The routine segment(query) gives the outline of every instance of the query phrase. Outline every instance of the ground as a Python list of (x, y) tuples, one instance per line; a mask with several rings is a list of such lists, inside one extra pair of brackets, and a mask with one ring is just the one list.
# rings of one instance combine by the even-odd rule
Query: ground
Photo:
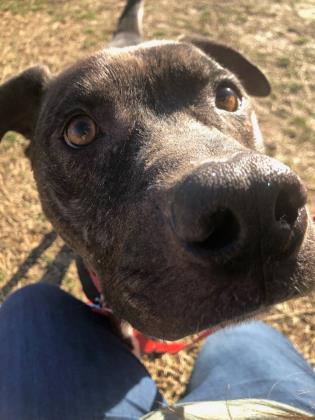
[[(271, 81), (273, 92), (268, 98), (256, 101), (256, 107), (267, 145), (268, 153), (289, 165), (299, 174), (309, 191), (309, 207), (315, 214), (315, 120), (314, 116), (315, 86), (314, 80), (315, 68), (315, 8), (313, 0), (280, 0), (276, 2), (269, 0), (234, 0), (217, 2), (213, 0), (180, 1), (162, 0), (158, 2), (147, 0), (144, 25), (146, 38), (174, 38), (181, 34), (201, 34), (237, 48), (265, 71)], [(61, 278), (61, 287), (78, 296), (82, 296), (70, 250), (52, 232), (51, 226), (42, 213), (29, 164), (23, 153), (28, 141), (13, 133), (8, 133), (0, 146), (0, 300), (17, 288), (42, 279), (51, 283)], [(120, 10), (124, 2), (120, 0), (2, 0), (0, 4), (0, 80), (4, 80), (32, 64), (41, 63), (48, 65), (53, 72), (57, 72), (81, 57), (105, 46), (110, 37)], [(263, 318), (287, 335), (311, 363), (315, 366), (315, 320), (314, 295), (278, 306)], [(146, 364), (170, 402), (176, 400), (183, 391), (189, 377), (198, 346), (193, 346), (190, 350), (182, 352), (175, 356), (166, 355), (159, 359), (145, 360)]]

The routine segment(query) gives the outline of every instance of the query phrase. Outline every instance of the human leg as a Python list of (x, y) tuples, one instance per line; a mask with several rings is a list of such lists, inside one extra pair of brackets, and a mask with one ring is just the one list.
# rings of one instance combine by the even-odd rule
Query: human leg
[(88, 306), (53, 286), (41, 284), (36, 284), (22, 289), (10, 296), (0, 309), (0, 418), (8, 420), (46, 420), (65, 419), (69, 420), (115, 418), (135, 419), (154, 408), (161, 398), (154, 383), (143, 366), (111, 331), (106, 318), (92, 312)]
[(310, 412), (315, 412), (315, 375), (312, 368), (294, 348), (290, 342), (281, 334), (269, 326), (261, 322), (251, 322), (218, 331), (208, 338), (197, 360), (187, 391), (181, 402), (216, 400), (228, 400), (246, 398), (254, 398), (267, 399), (285, 403)]

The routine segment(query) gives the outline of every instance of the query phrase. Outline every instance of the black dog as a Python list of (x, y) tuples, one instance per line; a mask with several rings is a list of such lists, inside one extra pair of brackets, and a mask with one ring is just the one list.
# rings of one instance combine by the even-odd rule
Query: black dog
[(54, 77), (44, 67), (33, 67), (0, 86), (0, 138), (9, 130), (18, 131), (31, 139), (31, 161), (43, 208), (56, 230), (83, 259), (87, 267), (99, 277), (106, 299), (118, 318), (126, 320), (143, 332), (160, 338), (175, 339), (215, 325), (219, 326), (251, 315), (276, 302), (309, 292), (314, 286), (314, 232), (305, 207), (306, 193), (297, 176), (285, 165), (264, 155), (264, 147), (253, 109), (248, 95), (265, 96), (270, 93), (270, 86), (264, 75), (238, 52), (208, 40), (184, 38), (179, 42), (171, 41), (142, 42), (139, 27), (141, 1), (129, 1), (120, 20), (110, 48), (104, 49)]

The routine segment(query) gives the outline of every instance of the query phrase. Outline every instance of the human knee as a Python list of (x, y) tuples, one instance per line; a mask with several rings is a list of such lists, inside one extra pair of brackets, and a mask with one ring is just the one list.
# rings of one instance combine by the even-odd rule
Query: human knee
[(53, 300), (57, 297), (60, 292), (60, 290), (55, 286), (42, 283), (37, 283), (28, 285), (19, 289), (10, 295), (8, 297), (5, 301), (1, 308), (3, 310), (13, 307), (16, 311), (18, 307), (23, 306), (23, 308), (28, 307), (33, 307), (41, 302), (49, 300)]

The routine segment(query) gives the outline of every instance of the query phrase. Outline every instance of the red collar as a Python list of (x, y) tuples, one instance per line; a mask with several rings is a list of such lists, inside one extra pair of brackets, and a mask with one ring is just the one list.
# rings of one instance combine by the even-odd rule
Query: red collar
[[(142, 333), (130, 326), (128, 329), (128, 333), (131, 340), (136, 350), (141, 353), (160, 353), (158, 354), (166, 353), (170, 353), (175, 354), (182, 350), (190, 347), (197, 342), (211, 334), (214, 330), (208, 329), (198, 334), (194, 339), (189, 342), (182, 340), (172, 342), (153, 339), (149, 337), (142, 334)], [(101, 298), (102, 306), (98, 308), (92, 308), (97, 312), (103, 315), (107, 316), (113, 313), (111, 309), (107, 308), (104, 299)], [(90, 272), (90, 276), (94, 285), (100, 294), (100, 296), (104, 296), (101, 293), (101, 285), (99, 279), (94, 273)]]
[(204, 331), (200, 333), (192, 340), (188, 343), (182, 340), (171, 342), (167, 341), (155, 340), (144, 335), (140, 332), (134, 329), (133, 330), (133, 337), (136, 339), (141, 353), (168, 353), (175, 354), (182, 350), (190, 347), (197, 342), (211, 334), (213, 331), (210, 329)]

